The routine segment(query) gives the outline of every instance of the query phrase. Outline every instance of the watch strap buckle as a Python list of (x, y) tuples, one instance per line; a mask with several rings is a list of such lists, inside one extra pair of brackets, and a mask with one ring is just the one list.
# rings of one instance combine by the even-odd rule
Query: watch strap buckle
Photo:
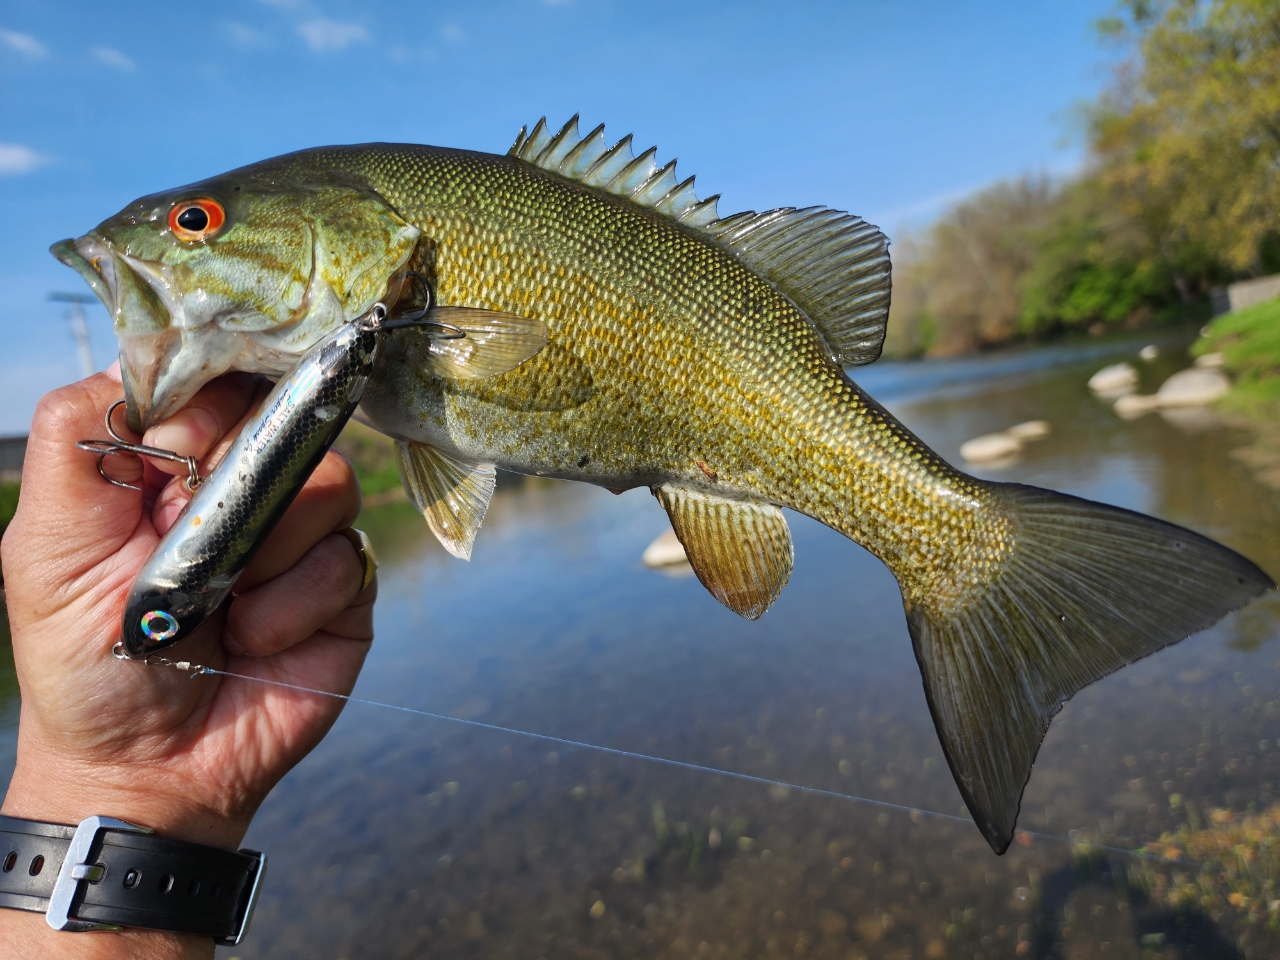
[(153, 830), (111, 817), (90, 816), (79, 823), (71, 840), (48, 904), (46, 920), (51, 929), (68, 932), (117, 931), (123, 929), (120, 925), (78, 920), (69, 916), (73, 902), (83, 880), (93, 881), (101, 876), (99, 867), (89, 859), (92, 848), (104, 830), (151, 834)]

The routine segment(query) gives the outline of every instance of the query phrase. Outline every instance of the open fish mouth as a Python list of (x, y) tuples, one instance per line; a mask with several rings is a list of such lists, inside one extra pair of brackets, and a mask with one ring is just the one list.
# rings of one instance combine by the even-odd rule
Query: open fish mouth
[(110, 242), (92, 233), (77, 239), (61, 241), (50, 248), (54, 256), (82, 276), (110, 313), (120, 346), (120, 363), (129, 427), (138, 433), (172, 415), (189, 401), (201, 387), (218, 376), (233, 369), (279, 376), (295, 362), (298, 346), (259, 341), (250, 331), (239, 333), (224, 329), (219, 322), (233, 312), (224, 299), (200, 291), (192, 311), (169, 266), (133, 258), (115, 248)]

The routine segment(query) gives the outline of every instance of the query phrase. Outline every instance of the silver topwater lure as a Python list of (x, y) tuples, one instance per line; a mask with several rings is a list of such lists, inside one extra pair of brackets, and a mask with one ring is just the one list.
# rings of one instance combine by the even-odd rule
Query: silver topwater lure
[(456, 339), (466, 335), (461, 329), (426, 318), (430, 298), (425, 284), (417, 275), (427, 303), (410, 315), (390, 319), (381, 302), (315, 345), (281, 378), (210, 475), (202, 481), (191, 458), (123, 441), (107, 423), (114, 441), (84, 441), (79, 446), (99, 455), (99, 472), (112, 484), (130, 486), (112, 478), (101, 466), (104, 456), (123, 453), (161, 457), (188, 463), (188, 486), (195, 492), (138, 574), (128, 596), (122, 626), (122, 652), (130, 658), (145, 658), (186, 638), (218, 607), (338, 436), (358, 404), (386, 332), (406, 327), (436, 327), (434, 339)]
[(339, 434), (359, 402), (381, 340), (385, 309), (380, 305), (372, 312), (343, 326), (309, 350), (286, 376), (282, 377), (209, 477), (200, 483), (193, 496), (136, 577), (127, 600), (122, 627), (124, 652), (138, 659), (177, 643), (202, 624), (223, 600)]

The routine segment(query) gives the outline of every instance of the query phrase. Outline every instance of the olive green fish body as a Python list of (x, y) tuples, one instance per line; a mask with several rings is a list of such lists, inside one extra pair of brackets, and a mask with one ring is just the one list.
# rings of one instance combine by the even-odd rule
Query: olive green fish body
[(513, 471), (596, 483), (616, 489), (678, 482), (776, 503), (813, 517), (858, 541), (911, 581), (931, 581), (966, 538), (955, 534), (984, 521), (979, 487), (946, 465), (848, 379), (809, 320), (789, 300), (719, 247), (665, 217), (509, 158), (438, 148), (378, 148), (319, 151), (305, 159), (325, 170), (359, 170), (366, 182), (435, 243), (435, 289), (438, 302), (528, 315), (545, 322), (550, 339), (544, 352), (504, 376), (473, 383), (433, 378), (412, 361), (414, 334), (400, 335), (370, 386), (363, 407), (370, 422), (395, 436), (426, 442)]
[(886, 238), (858, 218), (818, 207), (721, 216), (648, 151), (635, 158), (627, 138), (608, 148), (600, 128), (580, 137), (575, 118), (554, 137), (541, 121), (503, 156), (421, 146), (377, 144), (303, 151), (139, 201), (79, 239), (56, 244), (53, 252), (83, 275), (115, 316), (131, 420), (140, 427), (174, 412), (206, 381), (232, 368), (281, 375), (314, 341), (379, 300), (426, 307), (446, 338), (405, 330), (387, 336), (362, 401), (360, 417), (394, 438), (405, 487), (446, 550), (467, 558), (493, 488), (495, 468), (590, 482), (616, 490), (648, 485), (664, 507), (699, 579), (725, 605), (751, 619), (763, 613), (788, 581), (793, 547), (781, 506), (811, 516), (872, 550), (897, 576), (930, 710), (959, 789), (992, 849), (1002, 853), (1012, 838), (1020, 797), (1050, 719), (1075, 691), (1127, 663), (1195, 633), (1274, 585), (1264, 571), (1215, 542), (1150, 517), (1030, 487), (980, 481), (953, 470), (854, 384), (842, 368), (878, 357), (888, 311), (889, 267)]

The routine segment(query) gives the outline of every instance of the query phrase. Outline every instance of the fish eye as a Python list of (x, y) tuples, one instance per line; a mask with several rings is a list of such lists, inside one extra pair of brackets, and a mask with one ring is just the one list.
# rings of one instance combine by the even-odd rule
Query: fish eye
[(201, 197), (180, 201), (171, 208), (168, 219), (169, 226), (176, 238), (187, 243), (208, 240), (218, 232), (226, 221), (225, 210), (219, 202), (211, 198)]

